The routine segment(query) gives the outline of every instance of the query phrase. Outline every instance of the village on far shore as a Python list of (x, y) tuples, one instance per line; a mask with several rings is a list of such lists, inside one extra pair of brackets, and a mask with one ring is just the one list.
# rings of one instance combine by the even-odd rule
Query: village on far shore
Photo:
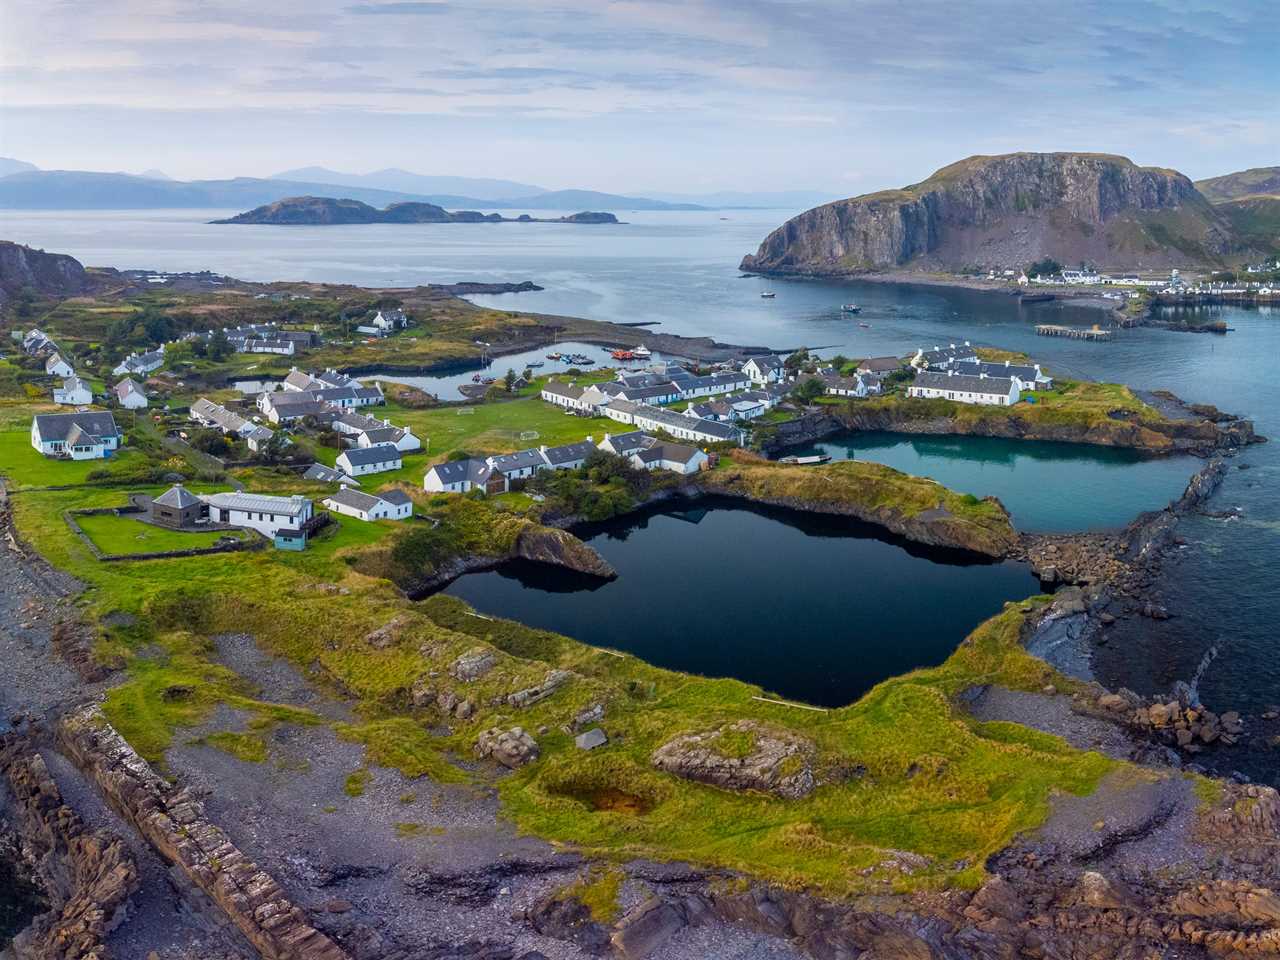
[[(535, 388), (541, 401), (569, 416), (615, 422), (619, 429), (585, 433), (580, 440), (487, 455), (451, 455), (428, 463), (429, 438), (416, 435), (413, 425), (374, 415), (371, 409), (388, 405), (382, 382), (362, 381), (331, 368), (309, 372), (295, 367), (279, 382), (262, 381), (260, 391), (236, 402), (197, 397), (185, 408), (165, 402), (154, 420), (169, 422), (172, 443), (186, 445), (197, 431), (215, 432), (268, 464), (287, 461), (298, 482), (335, 488), (316, 505), (309, 496), (238, 490), (197, 492), (178, 477), (159, 497), (131, 497), (134, 519), (172, 530), (253, 531), (280, 549), (300, 550), (337, 515), (366, 522), (408, 520), (415, 516), (412, 488), (426, 495), (498, 495), (520, 491), (540, 471), (578, 470), (601, 453), (619, 458), (635, 470), (663, 470), (686, 476), (714, 468), (724, 450), (748, 445), (758, 427), (823, 398), (854, 402), (897, 392), (907, 399), (941, 399), (970, 405), (1013, 406), (1054, 385), (1038, 363), (984, 360), (969, 342), (921, 346), (909, 355), (823, 360), (803, 350), (791, 355), (762, 354), (702, 367), (673, 359), (649, 359), (649, 351), (617, 353), (647, 361), (643, 366), (570, 372), (552, 377), (514, 376), (514, 386)], [(56, 343), (37, 328), (21, 336), (23, 352), (44, 360), (53, 402), (72, 410), (33, 416), (30, 445), (47, 458), (77, 461), (112, 458), (126, 439), (112, 411), (145, 412), (151, 403), (146, 378), (165, 365), (165, 347), (130, 355), (113, 371), (122, 378), (104, 396), (96, 395)], [(316, 333), (252, 325), (186, 336), (238, 352), (262, 352), (291, 356), (320, 344)], [(410, 322), (401, 310), (380, 310), (357, 330), (368, 337), (392, 336)], [(288, 454), (298, 440), (310, 443), (320, 436), (335, 438), (340, 448), (331, 464)], [(424, 457), (421, 481), (405, 482), (405, 457)], [(398, 472), (395, 483), (376, 490), (363, 489), (369, 478)], [(512, 438), (538, 440), (538, 430), (524, 430), (517, 415), (510, 424)], [(452, 404), (458, 415), (475, 412), (473, 399)], [(171, 426), (174, 416), (184, 417), (190, 428)]]

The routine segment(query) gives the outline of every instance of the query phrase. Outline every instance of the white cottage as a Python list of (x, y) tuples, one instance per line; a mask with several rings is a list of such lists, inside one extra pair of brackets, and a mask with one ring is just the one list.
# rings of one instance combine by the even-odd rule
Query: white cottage
[(117, 402), (120, 407), (127, 409), (145, 409), (148, 405), (148, 401), (142, 387), (131, 378), (126, 378), (117, 384), (113, 389)]
[(908, 390), (908, 396), (920, 398), (940, 398), (968, 404), (1012, 406), (1020, 400), (1020, 382), (1014, 378), (965, 375), (949, 370), (945, 372), (926, 371), (918, 373)]
[(119, 448), (121, 435), (111, 413), (86, 411), (73, 413), (36, 415), (32, 420), (31, 443), (34, 449), (46, 456), (78, 460), (106, 458)]
[(53, 402), (61, 405), (82, 406), (91, 404), (93, 400), (92, 390), (87, 382), (77, 376), (71, 376), (64, 380), (61, 387), (55, 387), (53, 391)]
[(337, 492), (326, 497), (323, 502), (326, 507), (336, 513), (357, 518), (366, 522), (385, 519), (402, 520), (412, 516), (413, 508), (412, 500), (400, 490), (388, 490), (373, 495), (344, 487)]
[(210, 507), (210, 521), (254, 529), (268, 537), (275, 538), (279, 532), (298, 533), (313, 515), (313, 504), (308, 498), (298, 495), (287, 497), (237, 492), (208, 494), (201, 497)]
[(369, 447), (349, 449), (338, 455), (335, 465), (338, 469), (355, 478), (361, 475), (400, 469), (403, 463), (400, 451), (393, 444), (383, 443)]

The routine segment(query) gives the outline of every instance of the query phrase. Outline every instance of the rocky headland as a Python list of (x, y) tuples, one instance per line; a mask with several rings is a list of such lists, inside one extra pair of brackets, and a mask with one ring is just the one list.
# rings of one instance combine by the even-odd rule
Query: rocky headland
[(1140, 269), (1219, 265), (1229, 258), (1256, 252), (1186, 176), (1168, 169), (1140, 167), (1120, 156), (1082, 153), (1019, 153), (972, 157), (943, 168), (919, 184), (825, 204), (794, 217), (765, 238), (757, 252), (742, 259), (742, 270), (777, 275), (844, 277), (885, 270), (965, 272), (975, 264), (1025, 265), (1046, 257), (1065, 263), (1093, 262), (1105, 267)]

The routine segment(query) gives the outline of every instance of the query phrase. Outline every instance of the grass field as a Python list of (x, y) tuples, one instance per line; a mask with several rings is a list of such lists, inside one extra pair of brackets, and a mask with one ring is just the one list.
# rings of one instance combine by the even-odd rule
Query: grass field
[(144, 462), (146, 457), (138, 452), (126, 449), (116, 452), (110, 458), (78, 461), (47, 458), (32, 447), (29, 426), (25, 429), (0, 431), (0, 472), (10, 480), (13, 488), (18, 489), (86, 483), (89, 474), (97, 470), (110, 469), (125, 469)]
[(74, 517), (75, 521), (101, 551), (108, 554), (125, 554), (170, 551), (209, 547), (224, 537), (229, 536), (242, 540), (248, 536), (242, 531), (183, 531), (171, 530), (146, 523), (127, 515), (101, 514)]

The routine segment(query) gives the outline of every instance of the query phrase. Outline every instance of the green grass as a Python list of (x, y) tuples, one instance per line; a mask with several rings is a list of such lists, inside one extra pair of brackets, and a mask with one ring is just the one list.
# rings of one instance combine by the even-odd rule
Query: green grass
[(213, 546), (227, 535), (243, 541), (248, 536), (242, 531), (184, 531), (172, 530), (145, 523), (128, 515), (99, 514), (73, 516), (74, 520), (102, 552), (108, 554), (126, 554), (183, 550)]
[(80, 484), (87, 483), (89, 473), (104, 469), (119, 471), (143, 464), (147, 458), (138, 451), (126, 449), (116, 452), (109, 458), (77, 461), (47, 458), (31, 446), (29, 423), (26, 429), (0, 431), (0, 471), (10, 480), (15, 489)]
[(245, 762), (262, 763), (267, 759), (268, 750), (265, 740), (260, 734), (225, 731), (220, 731), (202, 738), (205, 744), (223, 751)]
[(344, 781), (344, 792), (350, 797), (354, 798), (362, 796), (372, 779), (372, 774), (365, 768), (361, 768), (349, 774)]

